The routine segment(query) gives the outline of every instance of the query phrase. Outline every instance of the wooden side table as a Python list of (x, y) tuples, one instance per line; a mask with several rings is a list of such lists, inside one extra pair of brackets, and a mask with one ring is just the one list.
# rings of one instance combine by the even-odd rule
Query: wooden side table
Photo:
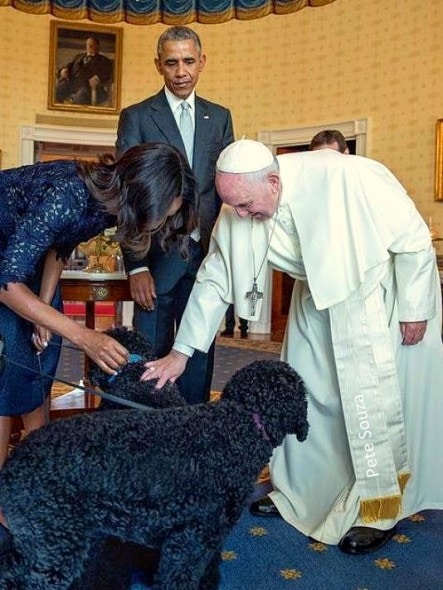
[(63, 272), (60, 281), (62, 297), (63, 301), (76, 301), (85, 302), (86, 308), (85, 323), (88, 328), (95, 329), (95, 303), (102, 301), (110, 301), (115, 302), (132, 300), (129, 285), (126, 274), (121, 272), (103, 273), (91, 273), (83, 271), (74, 271), (68, 270)]
[[(104, 273), (93, 273), (82, 271), (67, 270), (62, 273), (60, 282), (63, 301), (76, 301), (85, 302), (86, 309), (85, 322), (86, 328), (95, 329), (95, 303), (103, 301), (119, 302), (132, 300), (130, 290), (129, 282), (125, 273), (120, 272)], [(94, 408), (94, 395), (85, 392), (85, 408)], [(89, 360), (85, 355), (85, 363), (84, 374), (88, 374)], [(85, 385), (88, 385), (87, 380), (85, 380)]]

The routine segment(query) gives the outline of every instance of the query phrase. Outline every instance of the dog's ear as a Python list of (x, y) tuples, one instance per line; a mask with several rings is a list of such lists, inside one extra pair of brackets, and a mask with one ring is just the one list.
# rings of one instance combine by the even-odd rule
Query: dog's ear
[[(156, 359), (153, 348), (150, 342), (144, 335), (137, 331), (124, 327), (119, 327), (106, 330), (105, 333), (113, 338), (123, 345), (128, 350), (131, 355), (138, 355), (143, 362)], [(105, 391), (109, 385), (109, 374), (106, 373), (91, 361), (89, 364), (89, 370), (86, 378), (94, 385), (99, 387)]]
[(306, 391), (302, 380), (295, 370), (287, 363), (280, 361), (255, 361), (236, 372), (227, 383), (222, 393), (222, 400), (234, 400), (244, 407), (247, 411), (258, 414), (274, 446), (280, 445), (287, 434), (295, 434), (300, 441), (306, 438), (308, 430)]
[(123, 345), (131, 354), (139, 354), (145, 361), (152, 360), (156, 360), (153, 347), (149, 339), (140, 332), (136, 330), (132, 330), (126, 327), (118, 327), (106, 330), (105, 333), (113, 338)]
[[(280, 414), (275, 423), (275, 437), (283, 436), (282, 440), (288, 434), (295, 434), (297, 438), (300, 442), (304, 441), (308, 435), (309, 425), (307, 418), (308, 407), (307, 400), (307, 391), (303, 381), (299, 375), (289, 364), (280, 361), (276, 367), (276, 374), (272, 386), (272, 393), (274, 397), (274, 404), (280, 408)], [(272, 408), (269, 410), (272, 415)]]

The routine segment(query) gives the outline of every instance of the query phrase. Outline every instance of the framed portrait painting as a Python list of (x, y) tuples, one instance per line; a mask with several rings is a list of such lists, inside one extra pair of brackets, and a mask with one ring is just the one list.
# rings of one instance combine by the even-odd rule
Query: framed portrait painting
[(51, 21), (48, 99), (48, 108), (53, 110), (74, 111), (109, 114), (118, 114), (120, 107), (121, 81), (122, 37), (123, 32), (121, 28), (115, 27), (88, 25)]

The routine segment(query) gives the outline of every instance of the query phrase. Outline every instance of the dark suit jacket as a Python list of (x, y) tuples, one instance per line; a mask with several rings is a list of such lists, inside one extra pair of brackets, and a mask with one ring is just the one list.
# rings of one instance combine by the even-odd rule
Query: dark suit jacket
[(68, 70), (70, 80), (72, 85), (73, 91), (83, 87), (89, 88), (89, 79), (96, 75), (99, 77), (102, 84), (107, 84), (112, 82), (113, 72), (113, 61), (100, 53), (90, 56), (89, 60), (85, 65), (84, 60), (87, 55), (86, 52), (75, 56), (74, 60), (65, 66)]
[[(234, 140), (231, 114), (229, 110), (221, 106), (196, 96), (195, 101), (195, 125), (193, 171), (198, 182), (199, 198), (199, 219), (202, 244), (206, 252), (210, 235), (222, 202), (216, 192), (214, 182), (216, 161), (221, 151)], [(118, 157), (131, 146), (149, 142), (163, 142), (174, 146), (186, 154), (181, 135), (163, 89), (159, 93), (139, 103), (123, 109), (120, 115), (116, 147)], [(127, 271), (147, 263), (138, 261), (134, 263), (125, 261)]]

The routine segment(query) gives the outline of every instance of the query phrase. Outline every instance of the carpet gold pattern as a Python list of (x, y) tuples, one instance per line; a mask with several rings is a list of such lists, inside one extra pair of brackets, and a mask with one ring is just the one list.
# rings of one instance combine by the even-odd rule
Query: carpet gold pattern
[(251, 339), (245, 339), (225, 337), (218, 336), (216, 340), (216, 344), (222, 346), (241, 349), (254, 350), (273, 353), (280, 354), (282, 346), (282, 342), (267, 341), (263, 341)]

